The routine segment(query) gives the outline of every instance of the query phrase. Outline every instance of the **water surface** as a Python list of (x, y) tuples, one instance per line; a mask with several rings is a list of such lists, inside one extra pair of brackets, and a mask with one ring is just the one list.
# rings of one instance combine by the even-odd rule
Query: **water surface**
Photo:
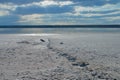
[(0, 28), (0, 34), (33, 34), (48, 33), (53, 33), (51, 34), (55, 33), (58, 34), (58, 33), (62, 34), (63, 33), (120, 33), (120, 28)]

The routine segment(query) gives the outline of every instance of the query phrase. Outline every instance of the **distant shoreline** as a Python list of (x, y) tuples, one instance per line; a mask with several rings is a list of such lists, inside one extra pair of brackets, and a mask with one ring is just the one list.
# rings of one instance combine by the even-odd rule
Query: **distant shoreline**
[(0, 28), (120, 28), (120, 25), (0, 25)]

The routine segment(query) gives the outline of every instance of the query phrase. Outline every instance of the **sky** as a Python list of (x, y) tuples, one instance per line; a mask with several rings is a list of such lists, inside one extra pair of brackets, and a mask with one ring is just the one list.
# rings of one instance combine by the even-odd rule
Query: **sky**
[(120, 24), (120, 0), (0, 0), (0, 25), (92, 25), (97, 25), (102, 24), (100, 25), (107, 24), (107, 25), (114, 24)]

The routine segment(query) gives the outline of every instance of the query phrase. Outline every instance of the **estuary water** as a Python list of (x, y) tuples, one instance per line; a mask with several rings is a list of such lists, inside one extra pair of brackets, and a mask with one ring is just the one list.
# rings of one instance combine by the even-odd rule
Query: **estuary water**
[(36, 34), (47, 33), (45, 34), (50, 33), (52, 34), (57, 33), (57, 34), (60, 33), (60, 34), (64, 33), (62, 34), (67, 33), (120, 33), (120, 28), (0, 28), (0, 34)]

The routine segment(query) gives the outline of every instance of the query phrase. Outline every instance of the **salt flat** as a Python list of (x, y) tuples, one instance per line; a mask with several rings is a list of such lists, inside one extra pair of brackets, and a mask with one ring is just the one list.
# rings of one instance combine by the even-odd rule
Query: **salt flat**
[(74, 33), (66, 34), (68, 33), (64, 34), (13, 34), (8, 34), (10, 35), (5, 34), (1, 34), (0, 37), (0, 80), (120, 80), (120, 41), (120, 33)]

